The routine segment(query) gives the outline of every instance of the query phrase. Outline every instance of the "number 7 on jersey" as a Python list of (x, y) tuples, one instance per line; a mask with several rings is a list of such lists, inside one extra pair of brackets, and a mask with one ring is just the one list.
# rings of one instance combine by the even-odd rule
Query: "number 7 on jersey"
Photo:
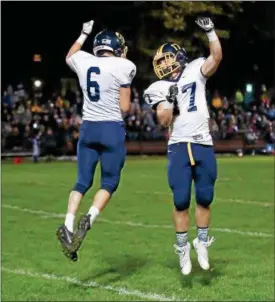
[(189, 90), (191, 90), (190, 95), (190, 97), (189, 106), (187, 111), (190, 112), (197, 111), (197, 106), (195, 106), (195, 96), (196, 86), (196, 82), (192, 82), (192, 83), (187, 84), (182, 87), (182, 93), (184, 93), (188, 91)]

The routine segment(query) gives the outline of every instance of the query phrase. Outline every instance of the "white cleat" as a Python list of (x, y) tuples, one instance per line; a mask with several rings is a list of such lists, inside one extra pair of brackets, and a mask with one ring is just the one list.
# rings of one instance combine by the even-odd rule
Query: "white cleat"
[(191, 247), (189, 241), (184, 247), (180, 247), (175, 244), (173, 245), (175, 249), (176, 254), (178, 254), (179, 258), (181, 271), (183, 275), (187, 275), (190, 274), (192, 267), (192, 265), (190, 257), (190, 251)]
[(210, 268), (208, 254), (208, 249), (215, 240), (215, 238), (213, 237), (209, 238), (209, 236), (207, 242), (203, 242), (198, 240), (198, 238), (196, 238), (193, 240), (193, 244), (194, 248), (195, 249), (198, 256), (198, 260), (199, 264), (203, 270), (207, 270)]

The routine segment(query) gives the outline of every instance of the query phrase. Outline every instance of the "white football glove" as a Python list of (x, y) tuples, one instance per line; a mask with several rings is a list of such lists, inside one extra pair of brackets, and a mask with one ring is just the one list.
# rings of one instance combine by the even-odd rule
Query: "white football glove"
[(83, 24), (82, 33), (87, 34), (85, 35), (89, 35), (92, 31), (93, 26), (94, 22), (92, 19), (91, 21), (84, 23)]
[(214, 25), (211, 19), (206, 17), (201, 17), (203, 18), (197, 18), (197, 20), (195, 22), (198, 26), (206, 32), (208, 33), (209, 32), (213, 30), (214, 29)]

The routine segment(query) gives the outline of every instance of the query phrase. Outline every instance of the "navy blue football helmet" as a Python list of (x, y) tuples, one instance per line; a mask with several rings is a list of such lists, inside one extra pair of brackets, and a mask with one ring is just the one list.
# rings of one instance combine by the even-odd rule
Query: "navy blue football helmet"
[(174, 72), (180, 69), (180, 68), (184, 68), (187, 62), (187, 57), (185, 49), (179, 46), (178, 44), (174, 43), (165, 43), (160, 47), (158, 48), (156, 53), (153, 59), (153, 63), (154, 71), (158, 78), (161, 79), (166, 78)]
[(127, 52), (128, 48), (125, 44), (125, 40), (123, 36), (120, 33), (107, 30), (103, 30), (96, 35), (94, 39), (93, 47), (93, 51), (96, 57), (100, 51), (104, 50), (111, 51), (115, 56), (120, 57), (126, 57)]

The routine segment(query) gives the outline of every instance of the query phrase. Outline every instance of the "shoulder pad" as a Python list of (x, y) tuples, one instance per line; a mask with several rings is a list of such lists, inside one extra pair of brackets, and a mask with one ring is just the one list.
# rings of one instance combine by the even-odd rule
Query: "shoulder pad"
[(166, 100), (166, 96), (168, 95), (169, 88), (171, 85), (171, 83), (166, 81), (157, 81), (150, 85), (144, 92), (143, 96), (146, 103), (153, 107), (157, 105), (159, 103)]

